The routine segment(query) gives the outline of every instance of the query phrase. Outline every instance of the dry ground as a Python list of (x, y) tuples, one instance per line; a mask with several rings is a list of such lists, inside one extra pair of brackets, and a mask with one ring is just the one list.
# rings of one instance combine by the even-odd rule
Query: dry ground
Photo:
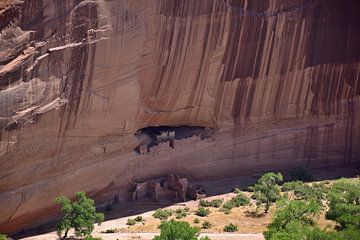
[[(268, 214), (257, 217), (250, 216), (248, 213), (255, 209), (254, 202), (248, 206), (233, 209), (229, 215), (219, 211), (219, 208), (210, 208), (211, 213), (206, 217), (198, 217), (195, 213), (198, 207), (198, 201), (189, 201), (184, 203), (173, 204), (167, 207), (163, 204), (148, 203), (144, 203), (116, 205), (113, 210), (105, 213), (108, 220), (100, 225), (95, 227), (94, 236), (107, 240), (117, 239), (122, 240), (128, 239), (149, 240), (159, 233), (159, 228), (160, 220), (156, 219), (152, 216), (154, 209), (161, 208), (165, 208), (174, 210), (187, 207), (190, 208), (189, 215), (180, 220), (189, 222), (192, 226), (196, 226), (200, 228), (205, 220), (211, 222), (213, 226), (211, 229), (201, 229), (202, 233), (208, 235), (213, 240), (264, 240), (262, 233), (270, 222), (275, 208), (273, 206)], [(235, 194), (230, 190), (239, 185), (242, 189), (255, 183), (259, 176), (242, 176), (233, 178), (203, 182), (202, 183), (206, 191), (211, 196), (205, 199), (210, 200), (221, 198), (225, 201), (231, 199)], [(342, 176), (354, 176), (354, 171), (359, 171), (356, 169), (336, 169), (336, 171), (330, 170), (323, 170), (314, 172), (317, 179), (333, 179)], [(334, 222), (326, 220), (323, 214), (319, 217), (318, 222), (322, 228), (334, 228)], [(38, 240), (43, 239), (56, 239), (56, 232), (51, 232), (43, 235), (37, 235), (26, 239)], [(134, 226), (130, 226), (126, 225), (128, 218), (134, 218), (137, 216), (141, 216), (146, 220), (142, 223), (138, 223)], [(224, 226), (230, 223), (238, 225), (238, 231), (234, 234), (223, 232)], [(110, 229), (116, 229), (117, 233), (108, 234), (103, 232)], [(193, 222), (195, 218), (199, 218), (201, 223), (195, 224)], [(251, 193), (245, 191), (245, 194), (250, 195)], [(175, 219), (174, 215), (169, 219)]]

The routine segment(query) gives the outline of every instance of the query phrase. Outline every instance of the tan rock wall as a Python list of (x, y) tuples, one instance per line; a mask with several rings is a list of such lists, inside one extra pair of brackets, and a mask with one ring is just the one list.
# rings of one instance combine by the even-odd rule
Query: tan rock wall
[[(189, 0), (70, 0), (26, 0), (5, 2), (0, 5), (0, 124), (1, 130), (0, 149), (0, 232), (8, 232), (21, 229), (53, 215), (53, 198), (60, 194), (72, 195), (75, 191), (85, 190), (100, 200), (111, 198), (115, 192), (120, 192), (123, 198), (127, 198), (127, 188), (133, 180), (142, 181), (172, 172), (191, 179), (201, 179), (289, 168), (300, 165), (315, 167), (346, 165), (359, 162), (360, 156), (359, 96), (360, 88), (360, 2), (355, 0), (278, 0), (274, 1), (218, 0), (193, 1)], [(139, 144), (133, 134), (140, 128), (159, 125), (185, 125), (214, 127), (218, 131), (212, 138), (156, 155), (138, 155), (132, 151)]]

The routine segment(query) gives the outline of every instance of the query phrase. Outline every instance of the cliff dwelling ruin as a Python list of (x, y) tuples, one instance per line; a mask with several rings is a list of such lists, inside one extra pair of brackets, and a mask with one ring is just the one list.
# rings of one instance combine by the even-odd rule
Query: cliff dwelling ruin
[(214, 132), (213, 128), (206, 127), (192, 126), (177, 126), (179, 127), (171, 126), (153, 126), (140, 129), (135, 134), (136, 138), (140, 141), (140, 146), (136, 147), (135, 152), (142, 155), (148, 154), (153, 152), (157, 152), (163, 150), (167, 150), (174, 149), (180, 146), (184, 146), (195, 143), (207, 138), (210, 138)]
[(136, 183), (131, 191), (131, 198), (132, 202), (154, 201), (155, 202), (165, 202), (169, 201), (174, 202), (184, 202), (190, 199), (195, 200), (203, 198), (206, 196), (205, 191), (201, 187), (201, 185), (195, 185), (190, 183), (187, 178), (182, 178), (175, 174), (169, 174), (166, 176), (139, 183)]

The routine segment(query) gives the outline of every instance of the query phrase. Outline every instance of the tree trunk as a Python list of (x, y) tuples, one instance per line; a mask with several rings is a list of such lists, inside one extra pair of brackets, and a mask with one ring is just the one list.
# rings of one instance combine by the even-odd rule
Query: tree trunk
[(63, 240), (64, 239), (66, 239), (68, 234), (69, 229), (68, 228), (65, 232)]

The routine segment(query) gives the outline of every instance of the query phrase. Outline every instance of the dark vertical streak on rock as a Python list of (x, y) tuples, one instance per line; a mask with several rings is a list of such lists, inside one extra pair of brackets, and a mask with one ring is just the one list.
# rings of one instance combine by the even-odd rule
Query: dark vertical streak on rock
[[(64, 92), (68, 98), (68, 103), (64, 109), (61, 125), (59, 131), (67, 130), (75, 125), (78, 112), (82, 95), (83, 95), (83, 87), (86, 80), (87, 80), (87, 89), (90, 90), (93, 76), (95, 51), (96, 49), (96, 44), (87, 42), (95, 36), (88, 36), (88, 31), (92, 29), (94, 30), (98, 28), (97, 5), (96, 3), (91, 2), (86, 4), (76, 6), (74, 10), (72, 18), (73, 18), (71, 34), (70, 38), (73, 43), (84, 42), (80, 46), (72, 48), (68, 66), (72, 67), (69, 69), (68, 76), (64, 85)], [(89, 62), (89, 56), (91, 57)]]

